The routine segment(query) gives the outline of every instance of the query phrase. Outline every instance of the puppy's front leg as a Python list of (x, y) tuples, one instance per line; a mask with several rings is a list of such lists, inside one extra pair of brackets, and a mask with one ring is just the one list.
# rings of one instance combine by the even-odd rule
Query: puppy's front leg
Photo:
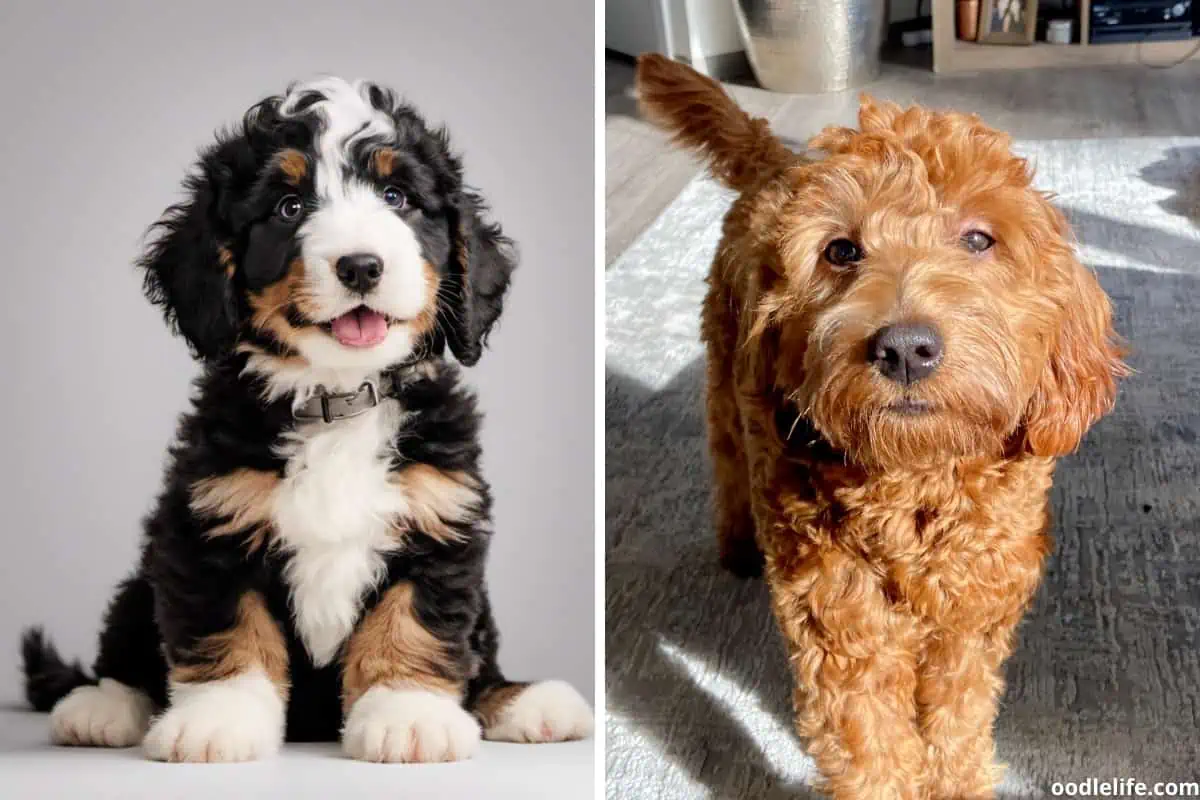
[(262, 596), (253, 590), (241, 594), (234, 617), (217, 632), (196, 637), (196, 628), (212, 619), (193, 608), (191, 617), (160, 625), (165, 632), (171, 663), (169, 705), (165, 713), (154, 721), (142, 744), (149, 758), (164, 761), (203, 762), (248, 761), (275, 753), (283, 742), (288, 684), (288, 659), (285, 641)]
[(463, 632), (455, 631), (449, 613), (439, 620), (439, 635), (435, 635), (421, 613), (424, 603), (422, 589), (412, 582), (401, 582), (389, 588), (374, 608), (369, 611), (349, 641), (344, 662), (343, 697), (345, 720), (342, 737), (344, 750), (355, 759), (380, 762), (428, 762), (451, 761), (469, 758), (477, 751), (481, 737), (480, 723), (461, 706), (466, 685), (465, 648), (467, 621), (463, 620)]
[(930, 784), (932, 798), (991, 799), (1003, 769), (994, 762), (993, 727), (1003, 686), (1000, 669), (1011, 648), (1009, 642), (1014, 624), (1004, 631), (997, 631), (985, 636), (947, 632), (932, 641), (924, 653), (919, 671), (917, 697), (921, 712), (920, 723), (923, 735), (930, 746)]
[(876, 576), (862, 563), (843, 551), (832, 549), (811, 553), (788, 574), (779, 574), (780, 559), (768, 559), (768, 575), (778, 620), (788, 643), (795, 681), (796, 726), (825, 780), (827, 789), (835, 800), (917, 800), (925, 797), (926, 745), (918, 732), (915, 700), (917, 633), (914, 623), (890, 610)]

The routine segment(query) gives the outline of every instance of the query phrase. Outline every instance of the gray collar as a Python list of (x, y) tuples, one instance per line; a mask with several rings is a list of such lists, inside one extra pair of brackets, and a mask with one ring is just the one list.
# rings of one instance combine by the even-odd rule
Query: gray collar
[(385, 372), (375, 378), (364, 381), (357, 390), (343, 393), (328, 392), (324, 387), (318, 387), (316, 394), (308, 400), (293, 407), (292, 414), (295, 420), (305, 422), (321, 421), (328, 423), (357, 416), (377, 406), (384, 397), (394, 396), (397, 386), (392, 372)]

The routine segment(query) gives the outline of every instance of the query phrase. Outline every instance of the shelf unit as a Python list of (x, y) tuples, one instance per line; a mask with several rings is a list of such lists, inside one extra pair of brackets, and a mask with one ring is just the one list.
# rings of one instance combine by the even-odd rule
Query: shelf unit
[(1192, 53), (1200, 39), (1181, 41), (1093, 44), (1088, 43), (1091, 0), (1078, 0), (1080, 19), (1075, 22), (1080, 34), (1080, 43), (1066, 45), (1050, 44), (1039, 41), (1029, 46), (988, 44), (961, 41), (956, 38), (956, 0), (933, 0), (932, 9), (934, 71), (940, 73), (970, 72), (997, 69), (1010, 69), (1078, 67), (1144, 63), (1151, 64), (1170, 64), (1191, 53), (1193, 58), (1200, 58), (1200, 53)]

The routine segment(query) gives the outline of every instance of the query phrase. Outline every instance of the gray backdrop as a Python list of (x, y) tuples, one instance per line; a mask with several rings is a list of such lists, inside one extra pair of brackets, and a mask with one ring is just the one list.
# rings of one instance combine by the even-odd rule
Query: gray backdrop
[(501, 663), (513, 677), (562, 676), (591, 697), (594, 673), (594, 328), (593, 5), (590, 1), (282, 2), (214, 0), (198, 3), (2, 1), (0, 9), (0, 304), (0, 615), (0, 703), (18, 697), (17, 637), (24, 624), (44, 622), (65, 654), (93, 659), (100, 616), (114, 584), (134, 563), (142, 518), (158, 489), (166, 449), (196, 368), (141, 294), (133, 266), (143, 231), (179, 193), (179, 183), (199, 147), (254, 102), (316, 72), (373, 79), (399, 90), (433, 120), (448, 123), (472, 181), (493, 204), (495, 215), (521, 246), (523, 260), (490, 352), (469, 375), (483, 397), (485, 470), (495, 489), (497, 534), (490, 563), (491, 591), (502, 634)]

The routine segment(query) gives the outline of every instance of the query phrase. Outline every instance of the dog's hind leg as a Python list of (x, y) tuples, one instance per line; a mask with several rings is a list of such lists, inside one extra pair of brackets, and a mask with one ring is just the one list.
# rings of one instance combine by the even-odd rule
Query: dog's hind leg
[(594, 725), (593, 714), (588, 704), (576, 690), (564, 681), (550, 680), (531, 683), (507, 681), (497, 665), (498, 636), (487, 600), (471, 640), (472, 648), (481, 659), (479, 674), (469, 682), (466, 706), (481, 723), (484, 739), (526, 743), (544, 743), (587, 738), (591, 735)]
[(99, 654), (94, 666), (95, 678), (91, 678), (76, 664), (72, 666), (62, 662), (53, 646), (37, 628), (28, 631), (22, 644), (27, 697), (37, 710), (51, 710), (51, 737), (54, 743), (79, 746), (124, 747), (138, 744), (143, 738), (155, 707), (165, 703), (166, 664), (160, 649), (160, 638), (154, 622), (152, 590), (143, 578), (136, 576), (121, 583), (109, 607), (100, 639)]
[(708, 438), (713, 468), (714, 520), (718, 541), (720, 562), (727, 570), (741, 577), (755, 577), (762, 574), (763, 556), (755, 538), (755, 528), (751, 510), (749, 475), (745, 454), (743, 430), (735, 394), (732, 347), (737, 335), (727, 293), (715, 286), (706, 297), (703, 320), (704, 338), (708, 346), (706, 395)]

